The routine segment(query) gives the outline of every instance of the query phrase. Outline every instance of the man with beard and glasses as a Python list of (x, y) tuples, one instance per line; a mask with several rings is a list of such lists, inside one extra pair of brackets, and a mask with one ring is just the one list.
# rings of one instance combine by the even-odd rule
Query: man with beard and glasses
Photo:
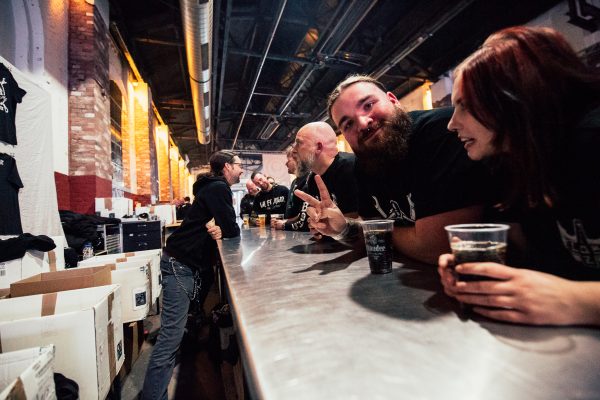
[[(402, 109), (397, 98), (375, 79), (364, 75), (353, 75), (341, 82), (330, 95), (328, 101), (329, 114), (356, 154), (356, 174), (359, 190), (359, 216), (364, 219), (391, 219), (395, 221), (393, 239), (395, 250), (419, 261), (435, 264), (439, 255), (449, 251), (448, 239), (443, 227), (450, 224), (482, 221), (484, 203), (488, 198), (488, 178), (482, 167), (469, 159), (459, 140), (448, 133), (447, 125), (452, 115), (453, 108), (406, 112)], [(335, 205), (300, 193), (299, 196), (309, 203), (310, 226), (323, 234), (345, 240), (359, 231), (356, 221), (345, 219)]]
[[(289, 174), (293, 174), (297, 177), (292, 181), (284, 215), (284, 219), (271, 219), (271, 226), (276, 229), (283, 230), (303, 230), (308, 231), (308, 227), (305, 221), (299, 221), (304, 202), (299, 198), (293, 194), (295, 189), (301, 189), (305, 186), (309, 173), (309, 171), (304, 164), (298, 161), (293, 146), (289, 146), (286, 151), (286, 165)], [(304, 212), (304, 217), (307, 217)]]
[(238, 183), (243, 172), (240, 159), (236, 154), (229, 151), (219, 151), (212, 154), (209, 160), (210, 166), (210, 173), (199, 175), (193, 186), (194, 199), (188, 214), (179, 228), (168, 237), (161, 259), (160, 264), (162, 276), (162, 299), (161, 322), (157, 340), (150, 357), (144, 381), (142, 399), (166, 399), (168, 386), (171, 378), (179, 347), (184, 334), (190, 303), (202, 299), (202, 287), (206, 285), (204, 277), (209, 276), (217, 250), (217, 239), (238, 237), (240, 232), (233, 206), (231, 186)]
[[(336, 134), (329, 124), (322, 122), (312, 122), (302, 127), (297, 133), (294, 146), (294, 150), (300, 163), (311, 172), (303, 191), (319, 199), (319, 191), (314, 178), (314, 174), (319, 174), (329, 189), (330, 197), (344, 215), (350, 217), (358, 217), (358, 189), (354, 174), (355, 158), (353, 154), (338, 151)], [(299, 221), (306, 221), (306, 211), (308, 204), (302, 206), (302, 211), (299, 217)]]

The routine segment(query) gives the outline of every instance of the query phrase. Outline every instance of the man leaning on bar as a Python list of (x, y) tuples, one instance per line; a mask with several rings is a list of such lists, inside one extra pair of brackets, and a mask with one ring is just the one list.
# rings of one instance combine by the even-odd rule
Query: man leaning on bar
[[(386, 91), (381, 83), (367, 75), (352, 75), (337, 85), (329, 96), (328, 105), (330, 118), (345, 137), (357, 157), (355, 173), (359, 189), (359, 216), (363, 219), (394, 219), (393, 243), (396, 250), (413, 259), (435, 265), (440, 254), (449, 252), (448, 240), (443, 228), (447, 225), (482, 221), (483, 205), (489, 197), (489, 179), (484, 166), (468, 158), (459, 139), (448, 132), (447, 125), (452, 115), (453, 108), (405, 112), (393, 93)], [(357, 220), (346, 218), (334, 203), (321, 201), (305, 193), (297, 191), (298, 195), (310, 205), (308, 212), (311, 227), (321, 233), (342, 240), (352, 240), (359, 232)]]

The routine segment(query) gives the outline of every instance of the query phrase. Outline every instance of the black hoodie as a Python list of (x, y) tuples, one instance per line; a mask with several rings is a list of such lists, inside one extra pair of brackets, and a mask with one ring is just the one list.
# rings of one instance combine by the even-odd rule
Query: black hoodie
[(216, 223), (221, 229), (223, 238), (229, 238), (239, 236), (240, 230), (236, 220), (231, 189), (223, 177), (209, 176), (203, 176), (192, 186), (195, 198), (187, 215), (178, 229), (168, 238), (165, 249), (168, 255), (189, 267), (200, 271), (209, 267), (211, 254), (216, 248), (216, 243), (207, 232), (206, 223), (214, 218)]

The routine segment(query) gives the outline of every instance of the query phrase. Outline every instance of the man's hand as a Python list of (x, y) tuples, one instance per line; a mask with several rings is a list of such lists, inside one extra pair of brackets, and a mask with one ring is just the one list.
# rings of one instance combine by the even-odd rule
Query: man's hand
[(286, 221), (285, 219), (277, 219), (271, 218), (271, 227), (278, 230), (284, 230)]
[(210, 235), (214, 240), (218, 240), (222, 238), (222, 234), (221, 229), (218, 225), (209, 225), (211, 226), (207, 226), (207, 230)]
[(336, 235), (343, 231), (346, 225), (346, 221), (344, 215), (334, 202), (331, 200), (329, 192), (322, 179), (318, 174), (314, 178), (319, 190), (319, 196), (321, 201), (308, 194), (300, 190), (295, 190), (295, 194), (309, 205), (307, 212), (309, 219), (309, 224), (311, 231), (314, 230), (323, 235), (332, 236)]
[(490, 318), (510, 322), (538, 325), (546, 324), (555, 325), (564, 325), (586, 323), (590, 323), (590, 316), (588, 312), (578, 299), (576, 287), (582, 283), (570, 281), (548, 274), (531, 270), (514, 268), (492, 262), (466, 263), (458, 265), (453, 269), (458, 273), (484, 276), (495, 279), (488, 281), (476, 281), (472, 282), (458, 281), (452, 267), (454, 263), (454, 257), (450, 254), (444, 254), (440, 256), (438, 270), (446, 293), (461, 302), (474, 305), (473, 311)]

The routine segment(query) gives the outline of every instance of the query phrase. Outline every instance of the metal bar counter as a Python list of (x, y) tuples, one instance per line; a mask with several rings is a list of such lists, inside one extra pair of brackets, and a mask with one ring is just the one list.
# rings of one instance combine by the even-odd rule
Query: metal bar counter
[(466, 317), (457, 304), (443, 293), (434, 267), (418, 265), (412, 261), (394, 262), (392, 274), (371, 275), (363, 245), (353, 249), (331, 241), (320, 243), (312, 241), (309, 234), (253, 228), (242, 230), (241, 238), (224, 240), (219, 244), (228, 293), (246, 372), (253, 397), (261, 399), (532, 399), (600, 399), (600, 330), (577, 327), (560, 328), (523, 326), (500, 323), (475, 316)]

